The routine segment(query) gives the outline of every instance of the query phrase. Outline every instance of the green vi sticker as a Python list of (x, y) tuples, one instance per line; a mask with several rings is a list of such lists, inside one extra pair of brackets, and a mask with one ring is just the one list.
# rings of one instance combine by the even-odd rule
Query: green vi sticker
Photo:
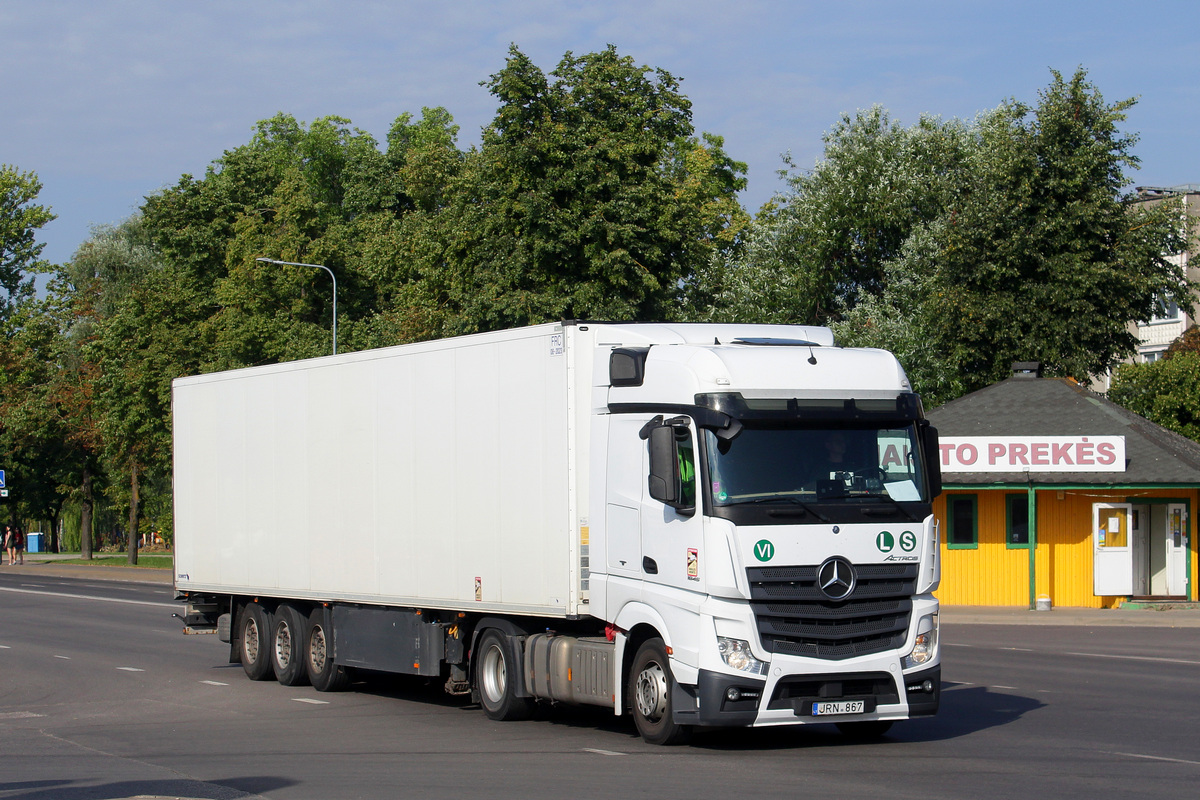
[(773, 558), (775, 550), (774, 545), (769, 541), (764, 539), (757, 542), (754, 546), (754, 554), (758, 561), (765, 562)]

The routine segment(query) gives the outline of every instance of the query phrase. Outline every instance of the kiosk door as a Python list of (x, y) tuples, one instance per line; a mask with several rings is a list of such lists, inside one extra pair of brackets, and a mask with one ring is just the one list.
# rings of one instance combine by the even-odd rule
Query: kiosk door
[(1132, 506), (1126, 503), (1094, 503), (1093, 509), (1094, 594), (1098, 596), (1130, 596), (1133, 592), (1133, 554), (1131, 528)]
[(1167, 511), (1166, 554), (1167, 593), (1171, 597), (1183, 597), (1187, 596), (1186, 577), (1186, 556), (1188, 544), (1188, 532), (1186, 504), (1168, 504)]

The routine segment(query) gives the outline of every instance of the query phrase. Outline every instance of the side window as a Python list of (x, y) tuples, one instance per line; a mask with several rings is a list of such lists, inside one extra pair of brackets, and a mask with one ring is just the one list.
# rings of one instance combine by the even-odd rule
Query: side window
[(947, 546), (951, 549), (977, 549), (977, 497), (973, 495), (949, 495), (947, 499), (947, 509), (948, 525)]
[(690, 430), (681, 428), (676, 431), (680, 481), (680, 495), (682, 507), (695, 508), (696, 496), (695, 450)]
[(1029, 531), (1028, 498), (1026, 494), (1006, 494), (1006, 543), (1009, 548), (1027, 548), (1029, 544)]

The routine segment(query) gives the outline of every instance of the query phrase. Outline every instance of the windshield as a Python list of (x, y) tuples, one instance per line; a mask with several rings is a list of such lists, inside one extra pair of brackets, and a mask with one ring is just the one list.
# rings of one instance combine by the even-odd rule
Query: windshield
[(711, 430), (706, 432), (708, 468), (713, 505), (717, 506), (772, 502), (831, 503), (853, 503), (874, 499), (883, 502), (928, 501), (915, 423), (900, 427), (801, 427), (791, 423), (746, 420), (742, 431), (732, 440), (720, 440)]

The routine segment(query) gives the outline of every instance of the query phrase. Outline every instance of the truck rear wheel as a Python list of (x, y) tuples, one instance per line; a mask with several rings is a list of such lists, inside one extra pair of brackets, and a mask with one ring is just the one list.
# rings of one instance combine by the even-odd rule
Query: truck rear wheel
[(307, 676), (313, 687), (322, 692), (340, 691), (349, 684), (349, 675), (344, 667), (333, 662), (332, 639), (325, 627), (325, 610), (319, 606), (310, 614), (304, 639), (304, 666)]
[(511, 721), (527, 719), (532, 715), (534, 704), (533, 698), (516, 696), (517, 684), (521, 675), (520, 665), (515, 663), (503, 633), (495, 629), (487, 629), (480, 638), (476, 650), (475, 679), (481, 705), (489, 719), (500, 721)]
[(251, 680), (260, 681), (271, 677), (272, 672), (268, 640), (270, 625), (270, 615), (259, 603), (253, 602), (244, 606), (239, 620), (238, 639), (239, 657), (245, 673)]
[(279, 683), (288, 686), (294, 686), (308, 683), (303, 646), (307, 621), (294, 606), (285, 604), (278, 607), (274, 615), (270, 643), (271, 666), (274, 674)]
[(647, 743), (662, 745), (684, 744), (691, 736), (691, 727), (674, 723), (672, 694), (674, 682), (664, 642), (657, 637), (644, 642), (637, 651), (629, 677), (628, 695), (631, 700), (633, 716), (638, 732)]

